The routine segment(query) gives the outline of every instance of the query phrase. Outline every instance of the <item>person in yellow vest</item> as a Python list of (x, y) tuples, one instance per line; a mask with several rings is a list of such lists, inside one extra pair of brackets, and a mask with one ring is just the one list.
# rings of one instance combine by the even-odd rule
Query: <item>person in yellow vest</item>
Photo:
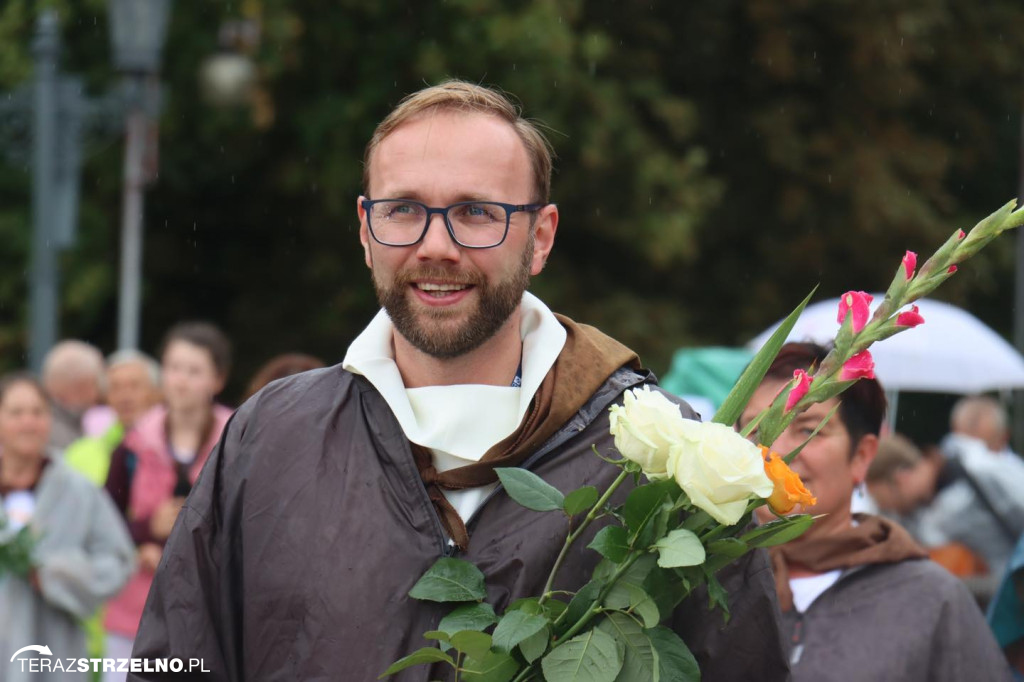
[[(71, 468), (82, 474), (101, 489), (106, 481), (112, 454), (139, 417), (160, 402), (160, 366), (153, 358), (137, 350), (121, 350), (109, 356), (106, 363), (107, 402), (117, 416), (117, 420), (100, 435), (82, 437), (69, 445), (64, 454), (64, 461)], [(106, 634), (102, 624), (103, 614), (101, 610), (83, 623), (86, 632), (89, 653), (93, 657), (102, 656)]]

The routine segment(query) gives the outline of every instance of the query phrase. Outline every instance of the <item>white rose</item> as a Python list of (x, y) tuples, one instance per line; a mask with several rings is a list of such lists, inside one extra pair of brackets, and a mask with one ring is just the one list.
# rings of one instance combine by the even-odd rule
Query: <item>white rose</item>
[(680, 441), (683, 435), (682, 423), (688, 421), (683, 418), (678, 405), (670, 401), (660, 392), (650, 390), (647, 385), (641, 389), (631, 389), (624, 394), (623, 406), (613, 405), (610, 409), (610, 434), (614, 436), (615, 446), (624, 457), (639, 464), (647, 477), (653, 480), (668, 477), (667, 464), (672, 446)]
[(774, 485), (766, 475), (761, 450), (728, 426), (708, 422), (704, 423), (688, 421), (683, 426), (683, 438), (671, 448), (669, 471), (694, 505), (705, 511), (721, 524), (730, 525), (737, 523), (742, 516), (751, 497), (767, 497), (771, 495)]

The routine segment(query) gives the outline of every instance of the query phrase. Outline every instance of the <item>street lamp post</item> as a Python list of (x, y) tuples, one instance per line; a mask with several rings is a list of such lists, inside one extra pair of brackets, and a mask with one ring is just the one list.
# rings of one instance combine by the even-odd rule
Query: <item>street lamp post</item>
[(59, 49), (57, 17), (52, 11), (40, 16), (33, 45), (33, 55), (35, 61), (33, 91), (34, 115), (32, 139), (32, 166), (33, 172), (32, 197), (33, 233), (31, 257), (29, 328), (30, 348), (29, 366), (37, 370), (41, 367), (43, 355), (56, 341), (58, 325), (58, 272), (53, 221), (53, 183), (56, 155), (55, 135), (57, 119), (57, 64)]
[(160, 56), (165, 39), (171, 0), (111, 0), (110, 5), (112, 43), (116, 68), (124, 74), (128, 103), (123, 184), (120, 277), (118, 316), (118, 348), (138, 348), (141, 302), (144, 189), (155, 177), (156, 139), (154, 115), (158, 107), (158, 87), (156, 76), (159, 70)]

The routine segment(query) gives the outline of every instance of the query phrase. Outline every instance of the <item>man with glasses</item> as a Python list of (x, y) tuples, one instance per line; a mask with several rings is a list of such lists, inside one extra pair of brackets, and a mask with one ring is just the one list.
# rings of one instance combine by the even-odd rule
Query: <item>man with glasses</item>
[[(558, 208), (550, 202), (551, 152), (542, 134), (501, 94), (473, 84), (452, 80), (409, 96), (377, 128), (364, 158), (364, 195), (357, 200), (361, 244), (382, 309), (350, 346), (341, 366), (310, 372), (272, 384), (240, 408), (179, 518), (152, 590), (136, 645), (135, 656), (201, 658), (217, 679), (374, 679), (392, 662), (425, 644), (421, 634), (434, 629), (446, 610), (406, 596), (421, 574), (443, 555), (472, 560), (486, 574), (489, 602), (501, 611), (518, 598), (540, 594), (566, 534), (565, 518), (523, 510), (498, 488), (495, 467), (527, 467), (561, 490), (608, 485), (618, 472), (591, 452), (612, 453), (607, 410), (627, 389), (655, 382), (632, 351), (595, 329), (555, 314), (526, 290), (530, 279), (544, 269), (559, 222)], [(732, 619), (707, 609), (707, 595), (695, 595), (666, 619), (694, 650), (706, 679), (786, 679), (771, 576), (764, 554), (757, 551), (720, 574), (730, 594)], [(601, 557), (586, 549), (565, 559), (556, 589), (580, 589)], [(400, 680), (449, 679), (451, 670), (418, 666), (395, 675)]]

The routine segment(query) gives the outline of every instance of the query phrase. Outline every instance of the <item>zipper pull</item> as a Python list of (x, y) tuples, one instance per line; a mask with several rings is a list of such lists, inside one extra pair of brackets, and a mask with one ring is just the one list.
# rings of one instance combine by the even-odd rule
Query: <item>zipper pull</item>
[(802, 641), (803, 615), (800, 614), (794, 625), (791, 641), (794, 646), (791, 652), (789, 664), (794, 667), (800, 661), (804, 648)]

